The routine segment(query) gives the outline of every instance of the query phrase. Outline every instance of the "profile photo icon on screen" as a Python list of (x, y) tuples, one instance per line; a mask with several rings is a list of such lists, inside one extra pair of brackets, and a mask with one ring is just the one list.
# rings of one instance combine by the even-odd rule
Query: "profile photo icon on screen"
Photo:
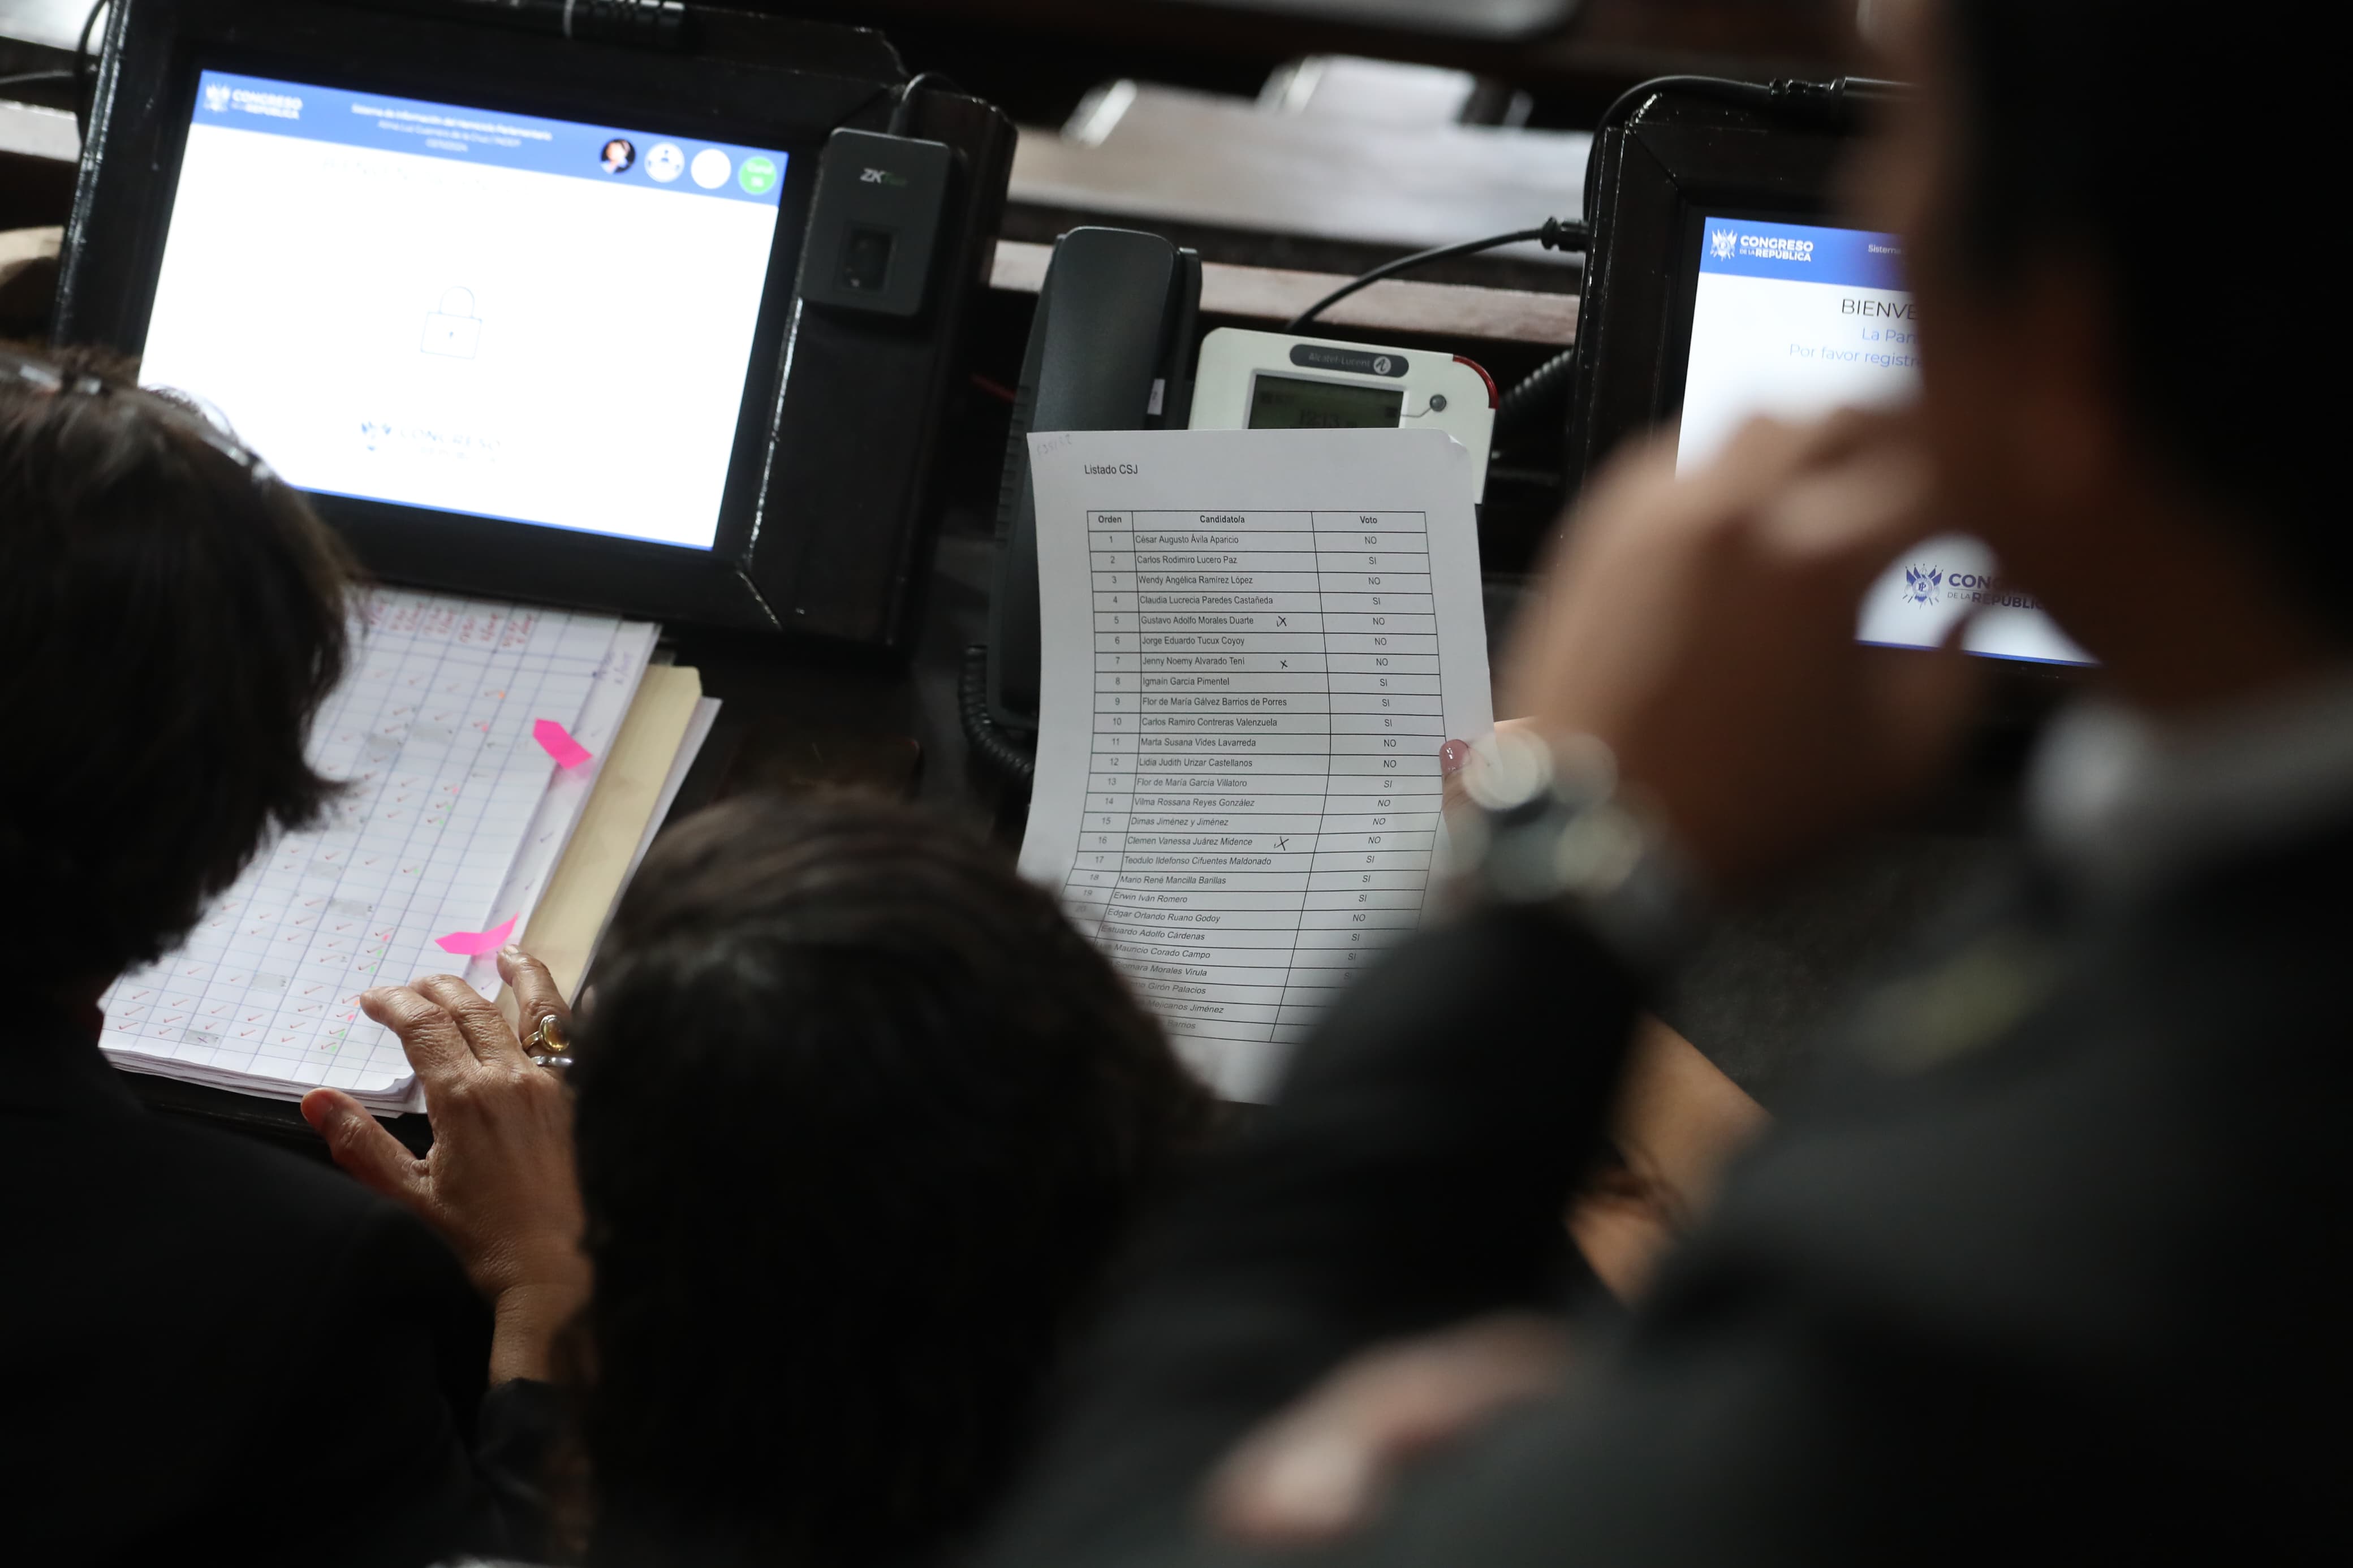
[(636, 163), (636, 150), (632, 142), (626, 139), (616, 137), (607, 142), (601, 150), (600, 162), (607, 173), (617, 175), (625, 173)]

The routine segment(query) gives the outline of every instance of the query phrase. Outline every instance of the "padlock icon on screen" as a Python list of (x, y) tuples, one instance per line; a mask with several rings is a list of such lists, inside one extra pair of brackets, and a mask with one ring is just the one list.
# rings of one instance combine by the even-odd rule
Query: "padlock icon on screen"
[(427, 316), (421, 343), (422, 353), (441, 356), (470, 359), (476, 357), (482, 323), (476, 315), (473, 293), (467, 288), (454, 286), (444, 291), (438, 308)]

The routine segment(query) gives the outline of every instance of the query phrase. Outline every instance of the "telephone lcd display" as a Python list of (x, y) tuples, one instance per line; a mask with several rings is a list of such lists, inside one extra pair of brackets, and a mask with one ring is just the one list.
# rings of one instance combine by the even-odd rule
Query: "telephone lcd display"
[[(1901, 241), (1883, 233), (1709, 215), (1700, 221), (1692, 331), (1678, 442), (1678, 465), (1685, 469), (1708, 459), (1753, 415), (1806, 419), (1842, 405), (1886, 406), (1909, 400), (1918, 384), (1917, 319), (1901, 278)], [(2058, 664), (2093, 663), (2028, 595), (2003, 582), (1989, 549), (1976, 540), (1952, 534), (1927, 541), (1896, 563), (1865, 596), (1857, 634), (1862, 641), (1902, 647), (1937, 647), (1957, 620), (1974, 615), (1962, 643), (1968, 651), (1999, 658)]]
[(701, 549), (713, 546), (776, 232), (787, 156), (780, 151), (205, 69), (185, 143), (143, 355), (142, 379), (207, 403), (292, 484), (313, 491)]
[(1402, 419), (1403, 390), (1364, 386), (1262, 374), (1254, 378), (1248, 427), (1255, 429), (1397, 427)]

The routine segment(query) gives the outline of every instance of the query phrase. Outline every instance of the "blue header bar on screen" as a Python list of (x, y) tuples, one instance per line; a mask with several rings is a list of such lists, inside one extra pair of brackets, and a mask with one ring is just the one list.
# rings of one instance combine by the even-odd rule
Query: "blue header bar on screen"
[(785, 152), (600, 124), (568, 121), (205, 69), (201, 74), (192, 125), (215, 126), (451, 161), (778, 206), (787, 159)]
[(1701, 272), (1904, 291), (1906, 287), (1902, 276), (1902, 247), (1894, 235), (1841, 228), (1771, 223), (1748, 219), (1710, 216), (1704, 220), (1701, 244)]

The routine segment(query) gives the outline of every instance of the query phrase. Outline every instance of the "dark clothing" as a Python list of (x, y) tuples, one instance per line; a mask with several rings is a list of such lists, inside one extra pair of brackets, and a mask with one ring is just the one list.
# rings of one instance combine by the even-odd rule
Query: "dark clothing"
[[(2034, 1560), (2263, 1562), (2353, 1555), (2353, 1528), (2340, 1506), (2349, 1398), (2347, 1140), (2353, 1033), (2336, 987), (2347, 962), (2353, 835), (2343, 826), (2108, 906), (2029, 869), (1914, 973), (1862, 998), (1845, 1071), (1796, 1107), (1732, 1175), (1718, 1207), (1624, 1326), (1599, 1331), (1556, 1398), (1499, 1422), (1419, 1469), (1371, 1530), (1310, 1562), (1327, 1568), (1493, 1568)], [(1072, 1371), (1057, 1430), (986, 1560), (994, 1568), (1164, 1568), (1263, 1561), (1207, 1540), (1196, 1512), (1202, 1473), (1238, 1436), (1368, 1342), (1546, 1298), (1571, 1184), (1596, 1143), (1637, 991), (1591, 938), (1547, 915), (1492, 913), (1422, 940), (1343, 1002), (1256, 1132), (1147, 1235), (1109, 1326)]]
[(16, 1557), (42, 1563), (180, 1563), (420, 1565), (463, 1550), (498, 1552), (503, 1537), (466, 1447), (488, 1357), (489, 1319), (449, 1251), (417, 1221), (332, 1170), (145, 1112), (84, 1035), (40, 1018), (0, 1040), (0, 1393), (9, 1459), (0, 1465), (0, 1526)]
[(481, 1401), (475, 1454), (486, 1483), (496, 1495), (507, 1534), (506, 1552), (511, 1558), (537, 1562), (554, 1556), (551, 1544), (556, 1501), (553, 1492), (554, 1469), (572, 1428), (573, 1415), (565, 1391), (550, 1383), (516, 1377), (492, 1387)]

